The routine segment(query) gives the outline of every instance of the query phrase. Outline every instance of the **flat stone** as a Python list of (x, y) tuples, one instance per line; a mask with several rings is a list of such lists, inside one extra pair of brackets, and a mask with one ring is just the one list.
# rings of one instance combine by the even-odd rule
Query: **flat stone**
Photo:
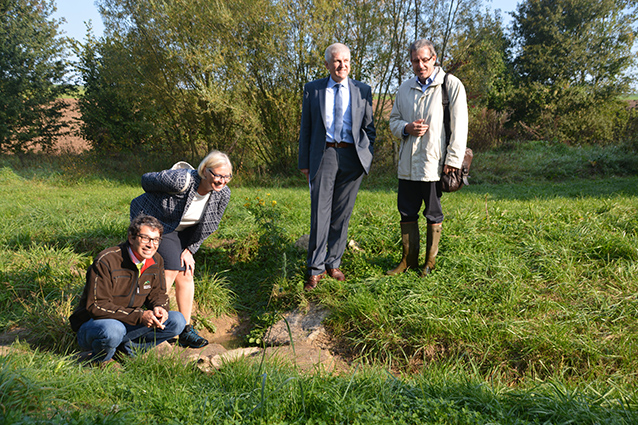
[(200, 370), (206, 373), (211, 373), (220, 368), (225, 364), (244, 357), (251, 357), (262, 351), (257, 347), (245, 347), (247, 348), (242, 348), (230, 350), (208, 357), (201, 357), (198, 359), (197, 366)]
[(303, 344), (312, 342), (319, 336), (326, 332), (321, 322), (330, 314), (328, 310), (313, 303), (310, 303), (307, 308), (299, 308), (287, 314), (267, 331), (264, 338), (266, 345), (277, 346), (290, 344), (291, 336), (295, 343)]
[(308, 250), (309, 242), (309, 236), (310, 235), (307, 234), (303, 235), (295, 242), (294, 246), (300, 251), (306, 251)]
[(296, 367), (305, 372), (314, 370), (332, 371), (336, 368), (336, 363), (335, 359), (329, 351), (315, 346), (305, 344), (298, 346), (295, 345), (294, 349), (291, 345), (276, 347), (267, 347), (265, 356), (268, 361), (281, 361)]
[(153, 356), (157, 358), (167, 357), (172, 356), (177, 352), (180, 347), (176, 343), (172, 344), (167, 341), (165, 341), (154, 347), (142, 354), (142, 357)]
[(179, 355), (182, 360), (186, 362), (200, 362), (205, 359), (226, 351), (226, 349), (219, 344), (213, 343), (201, 348), (197, 348), (181, 347), (177, 345), (175, 349), (179, 352)]
[(201, 357), (212, 357), (217, 355), (222, 354), (228, 351), (222, 344), (216, 343), (211, 343), (201, 349), (200, 356)]
[(361, 252), (363, 251), (359, 245), (356, 241), (351, 239), (348, 244), (348, 248), (354, 252)]
[[(308, 250), (309, 242), (309, 234), (305, 234), (298, 238), (294, 245), (298, 250), (303, 252)], [(363, 251), (359, 245), (355, 240), (351, 239), (348, 243), (348, 248), (355, 252), (361, 252)]]

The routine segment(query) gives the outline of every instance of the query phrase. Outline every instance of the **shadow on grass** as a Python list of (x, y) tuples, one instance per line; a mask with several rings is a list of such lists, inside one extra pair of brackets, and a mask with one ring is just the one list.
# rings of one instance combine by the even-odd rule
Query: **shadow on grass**
[[(560, 182), (545, 182), (541, 181), (532, 183), (508, 184), (477, 184), (462, 188), (463, 193), (482, 196), (488, 195), (493, 198), (511, 200), (551, 199), (562, 198), (606, 198), (614, 196), (638, 196), (638, 177), (618, 177), (616, 178), (594, 179), (577, 179)], [(455, 196), (455, 194), (446, 194), (443, 196)]]

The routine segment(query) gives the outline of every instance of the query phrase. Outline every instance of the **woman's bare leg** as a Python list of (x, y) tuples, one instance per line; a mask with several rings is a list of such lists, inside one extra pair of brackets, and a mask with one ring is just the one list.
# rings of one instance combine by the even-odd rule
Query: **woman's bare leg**
[(174, 281), (175, 284), (175, 294), (178, 311), (180, 311), (184, 317), (188, 325), (191, 319), (194, 295), (194, 281), (191, 273), (186, 274), (184, 271), (170, 270), (165, 270), (167, 289), (170, 289)]

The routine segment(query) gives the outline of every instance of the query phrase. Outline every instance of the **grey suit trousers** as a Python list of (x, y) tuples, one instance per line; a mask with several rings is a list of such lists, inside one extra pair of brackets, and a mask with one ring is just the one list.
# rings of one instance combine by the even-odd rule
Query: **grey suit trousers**
[(309, 275), (321, 274), (326, 268), (339, 268), (347, 243), (348, 226), (364, 171), (354, 146), (344, 148), (326, 148), (319, 169), (310, 184), (311, 206), (311, 226), (308, 251), (307, 266)]

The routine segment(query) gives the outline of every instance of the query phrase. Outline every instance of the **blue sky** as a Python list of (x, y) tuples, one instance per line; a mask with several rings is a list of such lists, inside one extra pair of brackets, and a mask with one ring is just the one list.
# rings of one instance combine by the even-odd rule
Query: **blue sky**
[[(84, 22), (92, 21), (94, 34), (99, 37), (103, 32), (103, 25), (94, 0), (56, 0), (57, 12), (52, 16), (57, 19), (65, 18), (67, 22), (63, 24), (61, 29), (67, 33), (65, 35), (80, 41), (83, 40), (86, 34), (86, 27)], [(512, 0), (486, 0), (486, 5), (493, 9), (501, 9), (503, 18), (505, 22), (509, 22), (509, 16), (504, 12), (510, 12), (514, 10), (519, 1)]]
[(58, 10), (52, 17), (56, 19), (65, 18), (67, 22), (61, 25), (61, 29), (66, 32), (66, 36), (79, 40), (84, 40), (86, 33), (86, 28), (85, 21), (91, 21), (93, 26), (93, 31), (96, 36), (101, 36), (103, 32), (103, 26), (101, 17), (93, 0), (56, 0), (55, 3)]

